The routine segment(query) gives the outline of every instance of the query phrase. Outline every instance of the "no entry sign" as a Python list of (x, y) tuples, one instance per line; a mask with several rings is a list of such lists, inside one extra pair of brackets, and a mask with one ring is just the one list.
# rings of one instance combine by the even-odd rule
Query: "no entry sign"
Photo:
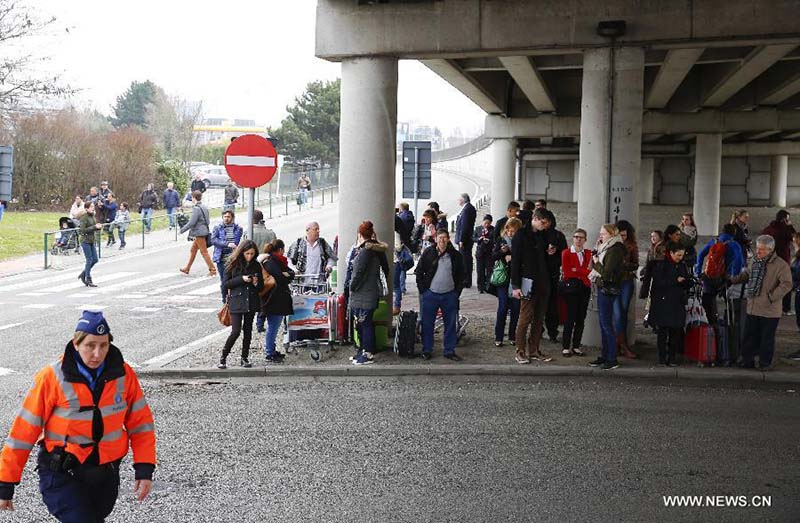
[(240, 186), (251, 188), (259, 187), (269, 182), (277, 171), (278, 164), (277, 153), (270, 141), (260, 136), (252, 134), (246, 134), (235, 139), (228, 147), (225, 154), (225, 167), (229, 177)]

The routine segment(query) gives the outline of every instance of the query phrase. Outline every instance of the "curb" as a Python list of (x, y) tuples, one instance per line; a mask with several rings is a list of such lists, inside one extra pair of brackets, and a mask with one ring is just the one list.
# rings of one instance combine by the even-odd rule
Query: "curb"
[(590, 367), (558, 366), (478, 365), (392, 365), (359, 367), (347, 365), (325, 367), (317, 366), (298, 366), (292, 367), (275, 365), (264, 368), (239, 368), (222, 370), (197, 368), (154, 369), (140, 368), (135, 370), (141, 378), (158, 379), (216, 379), (239, 378), (288, 377), (390, 377), (415, 376), (500, 376), (523, 377), (604, 377), (634, 379), (651, 379), (684, 380), (696, 382), (703, 381), (711, 383), (733, 382), (745, 384), (766, 383), (800, 384), (800, 373), (780, 371), (761, 372), (750, 370), (671, 368), (619, 368), (612, 371), (604, 371)]

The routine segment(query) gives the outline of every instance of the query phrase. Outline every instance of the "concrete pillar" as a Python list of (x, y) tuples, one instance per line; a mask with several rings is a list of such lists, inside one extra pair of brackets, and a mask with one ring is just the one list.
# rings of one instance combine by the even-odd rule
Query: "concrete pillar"
[(721, 183), (721, 164), (722, 134), (698, 134), (696, 139), (694, 185), (693, 206), (694, 219), (700, 236), (714, 236), (719, 234), (719, 214)]
[(339, 171), (340, 209), (338, 224), (339, 237), (338, 292), (343, 292), (346, 253), (356, 239), (358, 226), (364, 220), (373, 221), (378, 239), (390, 245), (394, 244), (394, 225), (397, 109), (398, 63), (397, 58), (350, 58), (342, 61), (341, 72), (340, 167)]
[(574, 163), (573, 189), (573, 202), (578, 202), (579, 196), (579, 178), (580, 162), (576, 160)]
[(516, 154), (517, 142), (513, 139), (499, 139), (492, 141), (493, 157), (491, 213), (495, 220), (502, 218), (505, 214), (509, 202), (515, 199), (516, 165)]
[(645, 204), (650, 204), (654, 203), (654, 176), (655, 162), (653, 158), (642, 158), (641, 162), (639, 188), (639, 202)]
[(785, 208), (787, 204), (788, 163), (788, 155), (778, 155), (771, 158), (770, 198), (770, 206)]

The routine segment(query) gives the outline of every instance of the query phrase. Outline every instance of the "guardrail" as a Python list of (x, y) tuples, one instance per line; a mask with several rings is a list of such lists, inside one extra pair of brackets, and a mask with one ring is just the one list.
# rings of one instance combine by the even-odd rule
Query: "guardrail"
[[(277, 195), (262, 195), (257, 189), (256, 196), (256, 206), (264, 215), (264, 221), (317, 208), (321, 208), (334, 203), (338, 197), (338, 186), (330, 186), (308, 191), (303, 198), (299, 191)], [(170, 217), (166, 214), (160, 214), (147, 219), (143, 218), (130, 219), (125, 230), (126, 247), (132, 244), (135, 236), (136, 248), (145, 249), (149, 243), (154, 245), (163, 244), (169, 241), (179, 241), (179, 226), (170, 227)], [(44, 270), (53, 267), (53, 260), (61, 256), (82, 255), (80, 232), (79, 228), (68, 228), (43, 233)], [(110, 237), (108, 223), (102, 228), (95, 231), (95, 244), (99, 258), (103, 257), (103, 249), (108, 250), (108, 245), (104, 245)], [(160, 241), (147, 239), (153, 237), (146, 226), (147, 221), (151, 222), (151, 230), (155, 233), (167, 230), (171, 233), (167, 236), (156, 234)], [(223, 210), (229, 206), (223, 205), (209, 206), (209, 210)], [(242, 204), (235, 204), (234, 208), (247, 208), (246, 194)], [(114, 236), (117, 241), (114, 245), (121, 245), (117, 235), (119, 228), (114, 226)], [(175, 218), (177, 226), (177, 215), (186, 212), (181, 207)]]

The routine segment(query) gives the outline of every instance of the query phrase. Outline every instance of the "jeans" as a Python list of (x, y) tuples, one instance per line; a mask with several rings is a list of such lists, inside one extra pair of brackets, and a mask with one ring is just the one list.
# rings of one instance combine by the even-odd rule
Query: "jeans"
[(597, 301), (599, 311), (598, 313), (602, 336), (602, 345), (601, 358), (608, 362), (616, 362), (616, 339), (613, 319), (614, 311), (617, 306), (616, 303), (620, 298), (620, 296), (608, 296), (598, 291)]
[(174, 228), (176, 225), (176, 208), (174, 207), (170, 207), (166, 209), (169, 220), (169, 225), (170, 229)]
[(146, 232), (150, 232), (152, 227), (152, 222), (153, 208), (144, 208), (141, 213), (141, 217), (142, 217)]
[(540, 352), (540, 345), (543, 325), (547, 311), (550, 291), (537, 289), (532, 299), (522, 299), (520, 305), (520, 312), (518, 324), (515, 334), (517, 355), (523, 358), (527, 358)]
[(393, 307), (399, 309), (402, 304), (402, 296), (405, 289), (405, 273), (400, 262), (394, 262), (393, 287)]
[(120, 247), (124, 247), (126, 245), (125, 238), (126, 230), (121, 228), (120, 229), (118, 225), (117, 227), (120, 243)]
[(676, 355), (681, 352), (684, 334), (684, 328), (662, 327), (658, 327), (657, 334), (658, 362), (663, 364), (676, 362)]
[(795, 309), (796, 315), (795, 317), (798, 330), (800, 330), (800, 289), (798, 289), (795, 293)]
[(273, 356), (276, 352), (276, 343), (278, 332), (284, 317), (283, 315), (279, 315), (267, 314), (266, 319), (265, 351), (267, 356)]
[(299, 199), (301, 204), (307, 204), (308, 202), (308, 193), (309, 193), (308, 189), (302, 188), (300, 189), (299, 190)]
[(94, 243), (83, 242), (81, 245), (85, 258), (85, 265), (83, 273), (86, 280), (91, 280), (91, 268), (99, 262), (96, 246)]
[(243, 314), (231, 313), (231, 322), (232, 330), (224, 345), (222, 356), (222, 361), (226, 360), (234, 344), (243, 330), (243, 344), (241, 358), (246, 361), (249, 357), (249, 353), (252, 336), (252, 329), (255, 312), (250, 312)]
[(472, 250), (474, 245), (471, 241), (467, 243), (463, 243), (459, 250), (463, 258), (465, 275), (464, 286), (466, 288), (471, 288), (472, 284), (473, 260)]
[(745, 338), (742, 350), (742, 360), (745, 365), (753, 365), (756, 354), (759, 356), (759, 363), (761, 367), (768, 367), (771, 365), (775, 347), (775, 334), (780, 318), (769, 318), (747, 314), (745, 321)]
[(355, 323), (355, 327), (359, 337), (359, 347), (362, 352), (375, 353), (375, 328), (373, 318), (376, 309), (351, 308), (351, 312)]
[(227, 290), (225, 287), (225, 262), (221, 260), (216, 263), (217, 271), (220, 278), (220, 287), (222, 299), (223, 303), (225, 303), (227, 295)]
[(497, 308), (495, 326), (495, 342), (503, 342), (506, 321), (509, 311), (511, 315), (508, 336), (509, 341), (514, 340), (517, 328), (520, 312), (520, 300), (509, 296), (509, 286), (497, 288), (498, 303)]
[(456, 291), (452, 291), (445, 293), (434, 293), (429, 289), (422, 293), (421, 300), (422, 304), (421, 311), (423, 353), (429, 354), (433, 352), (434, 334), (434, 325), (438, 309), (442, 311), (444, 322), (444, 330), (443, 343), (445, 355), (455, 354), (457, 339), (459, 304), (459, 297)]
[(567, 310), (567, 314), (564, 326), (562, 345), (562, 349), (567, 350), (574, 348), (580, 348), (584, 329), (586, 315), (591, 294), (591, 288), (581, 285), (579, 294), (565, 296)]
[(615, 301), (613, 311), (613, 324), (615, 333), (619, 335), (625, 335), (627, 332), (628, 314), (635, 287), (634, 280), (623, 280), (620, 285), (621, 289), (621, 293)]

